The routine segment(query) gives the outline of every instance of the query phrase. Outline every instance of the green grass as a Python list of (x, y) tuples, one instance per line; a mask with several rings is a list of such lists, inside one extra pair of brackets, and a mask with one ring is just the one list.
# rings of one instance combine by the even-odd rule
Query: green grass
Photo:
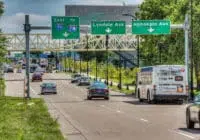
[[(22, 98), (10, 97), (0, 97), (0, 113), (1, 111), (0, 118), (0, 140), (64, 140), (64, 138), (62, 134), (59, 129), (59, 126), (56, 120), (54, 120), (51, 118), (47, 108), (44, 103), (43, 99), (32, 99), (27, 101)], [(33, 103), (33, 106), (28, 104)]]
[(124, 88), (120, 89), (122, 90), (118, 89), (118, 87), (116, 86), (109, 86), (109, 90), (110, 89), (113, 91), (119, 92), (123, 93), (127, 95), (130, 95), (134, 93), (134, 90), (128, 90)]
[(200, 93), (200, 91), (194, 90), (194, 93), (195, 95), (199, 95)]

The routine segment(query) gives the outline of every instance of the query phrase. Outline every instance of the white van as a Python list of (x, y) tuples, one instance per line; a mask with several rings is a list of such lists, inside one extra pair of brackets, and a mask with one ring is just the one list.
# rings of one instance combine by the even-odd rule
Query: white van
[(137, 83), (136, 87), (137, 87), (136, 91), (136, 95), (139, 100), (139, 101), (143, 101), (145, 98), (150, 104), (152, 101), (161, 100), (177, 100), (186, 101), (188, 97), (188, 82), (186, 76), (185, 66), (183, 65), (157, 65), (159, 66), (141, 67), (137, 75)]

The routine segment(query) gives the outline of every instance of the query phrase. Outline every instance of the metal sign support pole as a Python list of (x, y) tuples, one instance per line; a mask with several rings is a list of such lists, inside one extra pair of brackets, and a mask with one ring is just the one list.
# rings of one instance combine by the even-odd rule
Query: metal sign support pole
[(29, 23), (29, 15), (25, 15), (25, 20), (24, 29), (25, 33), (26, 45), (26, 87), (27, 85), (26, 92), (26, 98), (30, 98), (30, 81), (29, 79), (30, 75), (29, 70), (30, 72), (30, 65), (29, 67), (30, 59), (30, 52), (29, 41), (30, 37), (29, 35), (31, 34), (29, 34), (31, 30), (31, 25)]
[[(189, 20), (188, 15), (186, 15), (185, 20), (184, 27), (185, 41), (185, 62), (186, 76), (186, 81), (188, 82), (187, 84), (189, 87), (189, 68), (188, 64), (189, 60), (189, 46), (188, 48), (189, 44)], [(191, 95), (190, 96), (191, 98)]]

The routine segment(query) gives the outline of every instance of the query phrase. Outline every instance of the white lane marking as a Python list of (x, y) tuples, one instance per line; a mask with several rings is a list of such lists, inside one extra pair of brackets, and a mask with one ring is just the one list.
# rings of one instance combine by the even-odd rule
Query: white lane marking
[(148, 120), (142, 118), (139, 120), (146, 122), (150, 122)]
[(169, 130), (169, 131), (183, 136), (187, 137), (191, 139), (195, 139), (196, 138), (192, 136), (184, 133), (183, 132), (179, 132), (174, 130)]
[(118, 113), (123, 113), (119, 110), (115, 111)]
[(101, 107), (105, 107), (105, 105), (101, 105)]

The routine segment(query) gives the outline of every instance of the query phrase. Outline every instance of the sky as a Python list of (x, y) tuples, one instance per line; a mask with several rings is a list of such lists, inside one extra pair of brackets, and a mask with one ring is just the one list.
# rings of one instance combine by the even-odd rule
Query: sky
[(30, 15), (30, 22), (31, 24), (36, 26), (40, 25), (49, 26), (51, 25), (50, 18), (51, 20), (51, 16), (64, 16), (65, 12), (64, 6), (69, 4), (82, 5), (122, 5), (124, 1), (126, 5), (136, 5), (141, 4), (143, 0), (0, 0), (4, 2), (5, 11), (3, 16), (1, 17), (0, 18), (0, 27), (4, 33), (16, 33), (23, 32), (24, 17), (25, 13)]

